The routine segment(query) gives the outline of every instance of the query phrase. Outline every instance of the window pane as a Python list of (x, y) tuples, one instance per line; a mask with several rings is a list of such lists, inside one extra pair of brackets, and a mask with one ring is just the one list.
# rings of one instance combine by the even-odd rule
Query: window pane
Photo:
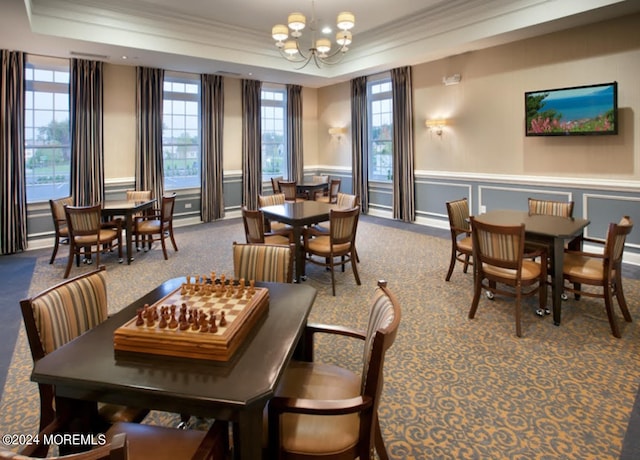
[(262, 90), (261, 122), (262, 136), (262, 146), (261, 148), (263, 181), (269, 181), (271, 177), (278, 176), (288, 177), (287, 164), (287, 151), (286, 147), (287, 143), (286, 124), (286, 91), (284, 88), (279, 90)]
[(200, 85), (198, 79), (187, 83), (183, 81), (172, 81), (173, 76), (165, 76), (164, 89), (163, 118), (163, 145), (164, 185), (166, 190), (171, 190), (200, 187), (201, 161), (200, 136), (199, 128), (200, 124), (199, 110), (200, 104), (199, 99)]
[(370, 179), (378, 181), (391, 181), (393, 176), (393, 158), (392, 154), (393, 124), (392, 101), (392, 89), (390, 79), (368, 83), (368, 112), (369, 128), (368, 132), (369, 138), (369, 157), (368, 166)]
[(70, 195), (70, 137), (69, 114), (69, 72), (58, 69), (68, 65), (67, 60), (61, 60), (54, 70), (42, 64), (27, 63), (25, 102), (25, 164), (27, 203), (41, 202)]

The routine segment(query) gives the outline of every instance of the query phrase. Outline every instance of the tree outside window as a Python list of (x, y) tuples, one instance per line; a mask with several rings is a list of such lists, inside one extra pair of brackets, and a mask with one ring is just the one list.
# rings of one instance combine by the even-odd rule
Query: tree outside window
[(391, 182), (393, 177), (393, 152), (392, 148), (393, 134), (392, 90), (390, 77), (369, 82), (367, 87), (369, 134), (369, 160), (368, 164), (369, 172), (369, 179), (376, 181)]
[(263, 181), (269, 181), (271, 177), (281, 176), (288, 177), (287, 163), (287, 152), (286, 113), (286, 92), (285, 88), (263, 88), (261, 95), (261, 124), (262, 136), (261, 143), (262, 173)]

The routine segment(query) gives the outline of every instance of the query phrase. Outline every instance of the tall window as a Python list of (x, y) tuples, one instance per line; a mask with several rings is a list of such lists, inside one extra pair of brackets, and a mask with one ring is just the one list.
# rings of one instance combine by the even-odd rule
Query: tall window
[(70, 73), (68, 60), (28, 56), (25, 72), (25, 161), (27, 202), (39, 202), (70, 195), (70, 162), (71, 156), (70, 133), (70, 110), (69, 87)]
[(278, 176), (288, 177), (287, 164), (286, 99), (286, 88), (263, 88), (261, 92), (261, 119), (262, 139), (261, 146), (262, 170), (263, 180), (268, 181), (271, 177)]
[(200, 84), (198, 78), (182, 75), (177, 75), (167, 72), (165, 75), (163, 97), (163, 151), (164, 185), (165, 190), (171, 190), (200, 187), (201, 167), (200, 106)]
[(368, 142), (369, 146), (369, 159), (368, 163), (369, 173), (369, 179), (376, 181), (391, 181), (393, 176), (392, 142), (393, 138), (392, 92), (391, 79), (387, 78), (370, 81), (367, 85), (369, 136)]

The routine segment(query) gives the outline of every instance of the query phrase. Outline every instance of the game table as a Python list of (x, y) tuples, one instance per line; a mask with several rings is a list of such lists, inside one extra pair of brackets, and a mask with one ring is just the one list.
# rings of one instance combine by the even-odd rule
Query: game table
[(265, 218), (290, 225), (293, 231), (295, 244), (297, 249), (294, 256), (295, 274), (295, 281), (299, 283), (305, 276), (305, 257), (302, 245), (302, 232), (304, 227), (326, 221), (330, 220), (330, 211), (338, 205), (309, 200), (292, 203), (287, 202), (281, 205), (264, 206), (260, 208)]
[(316, 296), (316, 291), (312, 286), (272, 283), (255, 283), (269, 289), (269, 309), (231, 359), (226, 362), (132, 353), (115, 353), (114, 348), (114, 331), (136, 315), (136, 310), (146, 304), (151, 304), (178, 289), (185, 278), (177, 278), (167, 281), (95, 328), (44, 357), (35, 363), (31, 378), (35, 382), (55, 385), (57, 411), (62, 414), (72, 414), (82, 422), (85, 416), (95, 410), (96, 401), (107, 402), (195, 416), (208, 417), (232, 422), (234, 443), (234, 459), (260, 459), (262, 454), (263, 409), (273, 395), (286, 366), (294, 354), (303, 333), (308, 316)]
[(101, 213), (104, 218), (109, 219), (116, 217), (124, 216), (125, 220), (125, 232), (126, 244), (127, 264), (134, 260), (132, 253), (132, 240), (134, 220), (134, 216), (152, 208), (156, 201), (154, 198), (149, 200), (137, 201), (126, 200), (106, 201), (103, 204)]

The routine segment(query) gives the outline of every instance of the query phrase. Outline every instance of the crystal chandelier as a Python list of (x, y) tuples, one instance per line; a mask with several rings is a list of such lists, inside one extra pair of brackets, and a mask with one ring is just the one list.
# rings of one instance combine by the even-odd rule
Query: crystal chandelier
[(317, 23), (315, 15), (315, 2), (312, 0), (312, 14), (309, 28), (311, 35), (308, 46), (301, 44), (302, 32), (306, 25), (306, 16), (298, 11), (288, 15), (288, 25), (278, 24), (272, 27), (272, 35), (276, 46), (284, 57), (291, 62), (302, 63), (299, 69), (306, 67), (312, 60), (319, 69), (324, 64), (330, 65), (338, 63), (348, 50), (352, 40), (352, 35), (350, 31), (355, 25), (355, 15), (350, 12), (339, 12), (336, 24), (339, 30), (336, 35), (337, 48), (332, 50), (332, 41), (325, 37), (317, 38)]

